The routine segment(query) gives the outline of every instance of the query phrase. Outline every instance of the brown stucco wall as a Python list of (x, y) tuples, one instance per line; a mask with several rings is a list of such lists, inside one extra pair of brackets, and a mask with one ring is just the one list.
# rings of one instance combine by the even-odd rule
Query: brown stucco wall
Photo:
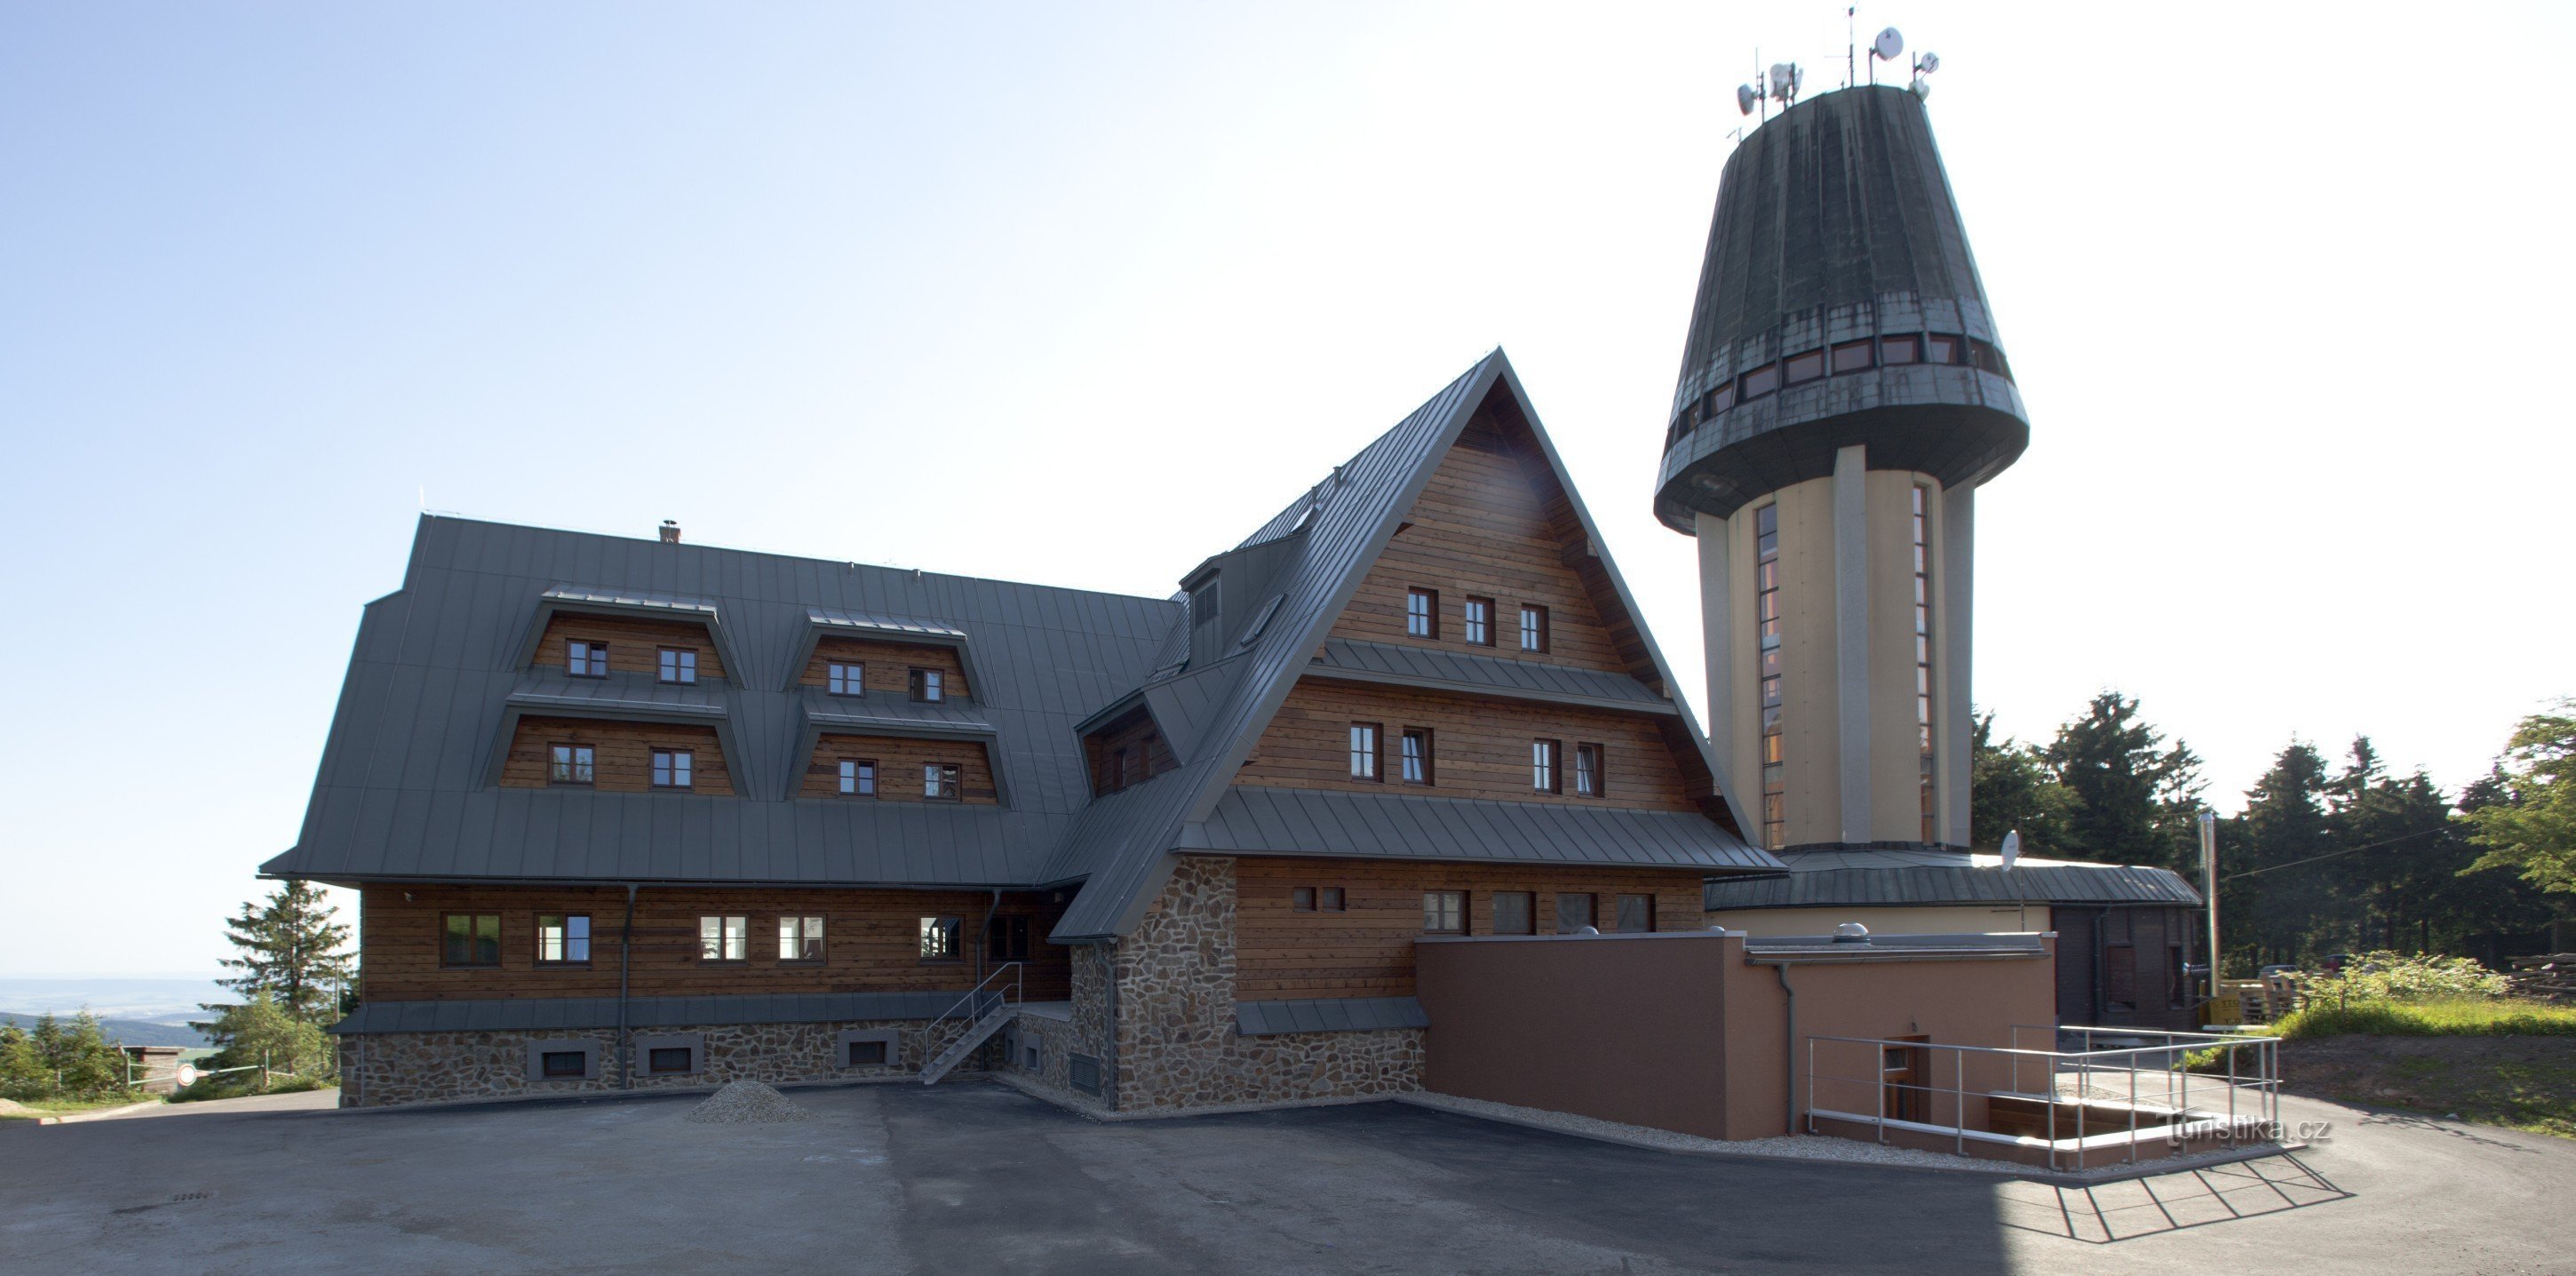
[[(1721, 1139), (1761, 1138), (1788, 1132), (1792, 1080), (1805, 1106), (1806, 1037), (1929, 1037), (1938, 1044), (2013, 1045), (2013, 1025), (2053, 1025), (2053, 957), (2001, 960), (1933, 959), (1791, 966), (1788, 977), (1798, 996), (1798, 1048), (1792, 1058), (1785, 996), (1775, 966), (1747, 963), (1742, 935), (1707, 931), (1674, 934), (1421, 940), (1417, 952), (1418, 992), (1429, 1017), (1424, 1087), (1432, 1091), (1583, 1115)], [(1819, 1070), (1867, 1077), (1877, 1063), (1871, 1047), (1818, 1046)], [(2003, 1062), (1972, 1058), (1964, 1079), (1970, 1092), (2001, 1087), (2010, 1079)], [(1875, 1111), (1875, 1089), (1857, 1083), (1831, 1095), (1829, 1106)], [(1952, 1055), (1936, 1051), (1929, 1070), (1937, 1083), (1949, 1085)], [(1953, 1106), (1942, 1096), (1932, 1114), (1947, 1121)], [(2026, 1047), (2047, 1048), (2037, 1035), (2024, 1033)]]

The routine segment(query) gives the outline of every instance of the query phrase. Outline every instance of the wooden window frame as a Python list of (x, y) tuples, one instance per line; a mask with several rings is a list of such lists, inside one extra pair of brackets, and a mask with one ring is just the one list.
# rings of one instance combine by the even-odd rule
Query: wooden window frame
[[(595, 787), (597, 771), (596, 746), (570, 741), (552, 741), (548, 743), (547, 764), (548, 787)], [(562, 763), (566, 774), (578, 776), (585, 767), (581, 754), (590, 755), (586, 765), (590, 778), (557, 778), (557, 762), (554, 754), (559, 750), (567, 750), (571, 755)]]
[[(960, 965), (966, 961), (962, 943), (963, 916), (953, 915), (920, 916), (917, 933), (919, 958), (918, 965)], [(934, 955), (931, 951), (931, 935), (943, 931), (947, 934), (945, 955)]]
[(987, 961), (995, 963), (1016, 961), (1027, 962), (1032, 949), (1033, 927), (1031, 918), (1026, 915), (996, 915), (988, 921), (985, 939)]
[[(1423, 891), (1423, 933), (1439, 935), (1463, 935), (1468, 933), (1471, 915), (1469, 892), (1462, 890), (1437, 889)], [(1455, 924), (1441, 924), (1453, 920)]]
[(1470, 595), (1465, 598), (1462, 621), (1464, 628), (1464, 642), (1490, 648), (1495, 645), (1495, 615), (1497, 608), (1494, 598)]
[(657, 650), (656, 677), (661, 684), (692, 686), (698, 683), (697, 652), (694, 648), (664, 646)]
[[(1613, 896), (1613, 933), (1654, 933), (1657, 929), (1657, 918), (1656, 897), (1651, 893), (1621, 892)], [(1626, 903), (1631, 900), (1643, 901), (1645, 924), (1641, 930), (1631, 931), (1621, 924)]]
[[(649, 750), (648, 787), (656, 791), (689, 791), (694, 789), (695, 749), (676, 746), (651, 746)], [(666, 783), (664, 779), (666, 775), (671, 779)]]
[(1352, 780), (1373, 783), (1384, 783), (1383, 750), (1383, 727), (1382, 723), (1354, 721), (1350, 723), (1350, 743), (1349, 756)]
[[(697, 941), (697, 963), (707, 965), (744, 965), (748, 963), (748, 914), (702, 914), (698, 916)], [(717, 956), (707, 956), (706, 927), (709, 920), (717, 923)], [(727, 956), (722, 954), (738, 944), (741, 956)]]
[(1574, 796), (1590, 799), (1602, 798), (1606, 793), (1606, 746), (1597, 742), (1578, 742), (1574, 748)]
[(1783, 386), (1795, 386), (1825, 378), (1829, 364), (1824, 348), (1814, 348), (1786, 357), (1781, 364)]
[[(440, 969), (497, 970), (503, 966), (505, 957), (501, 914), (497, 912), (441, 911), (438, 935)], [(466, 939), (469, 954), (483, 929), (482, 921), (489, 920), (492, 961), (452, 960), (448, 943), (450, 919), (468, 918)]]
[[(1405, 636), (1437, 641), (1440, 637), (1440, 612), (1438, 591), (1421, 587), (1407, 587), (1405, 603)], [(1417, 619), (1422, 627), (1416, 629)]]
[[(1554, 906), (1556, 934), (1579, 934), (1587, 926), (1598, 933), (1599, 928), (1599, 903), (1598, 894), (1594, 892), (1561, 891), (1555, 893), (1553, 901)], [(1565, 905), (1567, 901), (1575, 899), (1585, 900), (1584, 919), (1577, 925), (1570, 928), (1566, 925)]]
[[(1517, 891), (1488, 891), (1490, 933), (1498, 935), (1535, 935), (1537, 892), (1521, 890)], [(1506, 928), (1499, 910), (1505, 898), (1517, 899), (1522, 904), (1522, 915), (1518, 929)]]
[(1563, 791), (1563, 749), (1561, 740), (1547, 738), (1536, 738), (1531, 741), (1531, 776), (1534, 792), (1561, 795)]
[(1342, 886), (1325, 886), (1317, 888), (1317, 911), (1327, 913), (1344, 913), (1348, 911), (1348, 902), (1347, 889)]
[(586, 678), (606, 678), (609, 670), (608, 661), (609, 643), (582, 639), (567, 639), (565, 669), (567, 676)]
[[(696, 1062), (697, 1050), (687, 1045), (656, 1045), (645, 1046), (640, 1052), (645, 1066), (639, 1071), (646, 1076), (667, 1076), (690, 1075), (697, 1072)], [(668, 1068), (658, 1066), (662, 1056), (677, 1054), (683, 1062), (680, 1067)]]
[(1399, 736), (1399, 779), (1404, 784), (1421, 787), (1432, 787), (1436, 781), (1433, 731), (1429, 728), (1409, 727), (1401, 730)]
[[(876, 760), (871, 758), (845, 758), (837, 761), (835, 782), (837, 795), (844, 798), (874, 800), (880, 796), (881, 774)], [(863, 790), (857, 786), (863, 782), (866, 786)]]
[(946, 671), (932, 668), (915, 666), (908, 669), (908, 685), (910, 698), (917, 703), (945, 703), (947, 698)]
[[(781, 965), (816, 967), (828, 964), (828, 937), (830, 929), (824, 913), (781, 913), (777, 918), (777, 930), (782, 950), (776, 961)], [(789, 939), (787, 928), (793, 922), (794, 927), (795, 956), (787, 955), (786, 945)], [(813, 956), (804, 955), (809, 947), (818, 950)], [(806, 932), (806, 923), (812, 923), (812, 934)]]
[(1312, 886), (1296, 886), (1291, 891), (1291, 911), (1311, 913), (1318, 911), (1318, 895), (1317, 888)]
[(923, 764), (923, 801), (928, 802), (954, 803), (962, 801), (962, 765), (927, 762)]
[[(589, 913), (568, 913), (558, 914), (536, 913), (533, 918), (533, 964), (540, 967), (557, 968), (586, 968), (592, 964), (591, 947), (595, 940), (595, 930)], [(562, 945), (563, 957), (547, 958), (547, 922), (551, 917), (563, 927)], [(575, 936), (571, 934), (571, 924), (576, 918), (582, 923), (579, 939), (584, 955), (578, 958), (570, 956)]]
[[(827, 693), (835, 696), (856, 697), (864, 696), (866, 662), (827, 661), (825, 687)], [(841, 687), (836, 689), (831, 685), (837, 670)]]
[(1519, 637), (1519, 651), (1535, 654), (1548, 654), (1551, 644), (1549, 607), (1525, 602), (1520, 604)]

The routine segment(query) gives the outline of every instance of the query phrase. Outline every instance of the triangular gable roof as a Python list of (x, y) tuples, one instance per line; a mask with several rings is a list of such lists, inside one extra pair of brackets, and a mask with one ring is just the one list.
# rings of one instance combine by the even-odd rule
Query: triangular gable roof
[[(1258, 740), (1463, 429), (1498, 385), (1511, 396), (1665, 688), (1678, 685), (1505, 354), (1499, 347), (1336, 470), (1333, 477), (1266, 524), (1245, 545), (1291, 536), (1304, 538), (1301, 550), (1267, 587), (1281, 599), (1262, 632), (1245, 651), (1147, 690), (1147, 700), (1169, 739), (1193, 741), (1195, 748), (1176, 748), (1182, 766), (1100, 802), (1077, 821), (1050, 867), (1053, 880), (1089, 879), (1051, 936), (1060, 943), (1111, 939), (1131, 929), (1168, 878), (1174, 848), (1188, 843), (1191, 828), (1209, 820)], [(1683, 726), (1710, 777), (1718, 774), (1707, 739), (1685, 705)], [(1710, 868), (1745, 867), (1734, 847)], [(1719, 786), (1719, 794), (1740, 830), (1744, 817)], [(1741, 846), (1766, 867), (1778, 867), (1767, 853)], [(1196, 683), (1185, 704), (1176, 683)]]

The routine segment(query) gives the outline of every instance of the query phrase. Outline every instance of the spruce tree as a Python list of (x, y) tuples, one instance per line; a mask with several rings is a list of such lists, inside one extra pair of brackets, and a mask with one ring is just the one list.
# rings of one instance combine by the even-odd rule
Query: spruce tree
[(2196, 834), (2192, 830), (2202, 787), (2198, 757), (2178, 739), (2168, 746), (2162, 733), (2144, 720), (2138, 702), (2111, 690), (2095, 695), (2085, 712), (2061, 727), (2043, 755), (2067, 799), (2060, 827), (2062, 850), (2076, 857), (2114, 863), (2170, 867), (2188, 872), (2196, 866)]
[[(337, 909), (327, 903), (320, 889), (300, 880), (283, 883), (264, 904), (244, 903), (238, 915), (227, 922), (227, 939), (239, 950), (236, 956), (220, 960), (223, 966), (240, 973), (217, 981), (248, 999), (264, 994), (286, 1015), (301, 1022), (327, 1024), (339, 1015), (338, 988), (352, 977), (356, 957), (347, 950), (350, 928), (334, 921)], [(219, 1012), (232, 1007), (206, 1003), (199, 1008)]]

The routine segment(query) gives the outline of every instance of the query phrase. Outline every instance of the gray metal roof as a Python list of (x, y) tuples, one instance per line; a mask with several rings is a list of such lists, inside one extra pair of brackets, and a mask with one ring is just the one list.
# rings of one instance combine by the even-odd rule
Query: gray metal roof
[(1240, 785), (1229, 787), (1207, 820), (1190, 826), (1182, 846), (1210, 853), (1475, 861), (1645, 865), (1727, 872), (1775, 869), (1779, 861), (1734, 837), (1706, 816), (1689, 812), (1650, 811), (1570, 802), (1515, 802), (1439, 797), (1415, 793), (1296, 789)]
[[(1164, 601), (693, 545), (423, 516), (402, 589), (367, 606), (297, 845), (263, 866), (263, 873), (341, 881), (445, 878), (1008, 886), (1033, 880), (1089, 798), (1089, 779), (1071, 723), (1138, 684), (1175, 608)], [(796, 676), (820, 615), (903, 619), (901, 637), (961, 640), (975, 656), (970, 699), (931, 707), (863, 700), (850, 709), (923, 727), (991, 732), (1007, 806), (820, 801), (789, 797), (811, 724)], [(507, 715), (580, 710), (683, 721), (720, 715), (736, 797), (501, 788), (490, 783)], [(641, 679), (576, 680), (525, 668), (524, 631), (537, 608), (575, 608), (601, 599), (715, 622), (730, 647), (725, 679), (666, 689)]]
[(1313, 663), (1310, 676), (1469, 692), (1519, 699), (1677, 714), (1679, 707), (1632, 676), (1621, 673), (1433, 648), (1331, 637)]
[(2202, 898), (2181, 876), (2161, 868), (2021, 858), (2014, 869), (2004, 872), (1996, 855), (1925, 848), (1900, 850), (1844, 850), (1782, 853), (1789, 870), (1785, 877), (1712, 881), (1704, 885), (1704, 906), (1709, 910), (1831, 906), (1884, 906), (2013, 903), (2200, 906)]
[(1428, 1015), (1416, 997), (1390, 997), (1297, 1000), (1235, 1003), (1238, 1036), (1254, 1036), (1309, 1032), (1357, 1031), (1429, 1027)]
[[(955, 1005), (962, 994), (927, 992), (834, 993), (635, 998), (627, 1003), (627, 1023), (634, 1028), (761, 1023), (803, 1023), (935, 1018)], [(366, 1002), (328, 1030), (340, 1034), (458, 1031), (547, 1031), (615, 1028), (619, 1021), (618, 998), (576, 998)]]
[(2039, 934), (1887, 934), (1868, 936), (1865, 943), (1845, 940), (1829, 935), (1801, 936), (1747, 936), (1744, 943), (1748, 960), (1900, 960), (1945, 957), (2040, 957), (2048, 951)]

